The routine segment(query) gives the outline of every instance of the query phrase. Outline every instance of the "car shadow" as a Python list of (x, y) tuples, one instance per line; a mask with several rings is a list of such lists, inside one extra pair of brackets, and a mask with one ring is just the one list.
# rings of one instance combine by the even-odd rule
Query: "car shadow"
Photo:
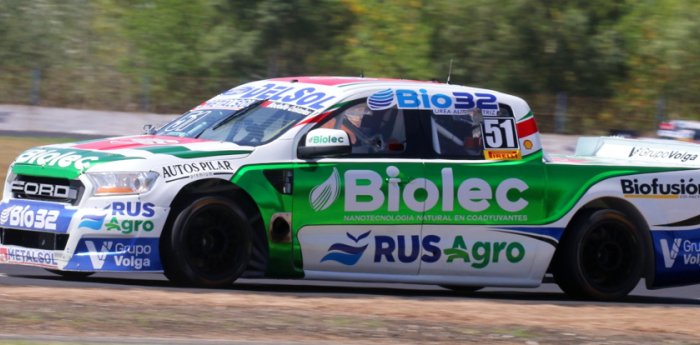
[(490, 290), (471, 292), (452, 291), (435, 286), (434, 289), (404, 287), (400, 284), (383, 284), (379, 286), (343, 286), (339, 283), (306, 281), (267, 280), (263, 283), (258, 283), (251, 279), (247, 279), (232, 284), (230, 288), (218, 289), (209, 289), (176, 285), (164, 279), (135, 279), (133, 275), (128, 278), (116, 277), (102, 277), (70, 278), (46, 275), (8, 274), (6, 277), (28, 279), (44, 282), (40, 286), (104, 288), (121, 289), (126, 286), (130, 287), (172, 291), (207, 293), (238, 292), (283, 295), (292, 295), (298, 297), (325, 297), (350, 298), (380, 296), (385, 297), (398, 297), (412, 299), (470, 299), (535, 303), (553, 303), (565, 305), (687, 305), (700, 306), (700, 300), (691, 298), (630, 295), (620, 301), (612, 302), (577, 301), (560, 292), (524, 291), (520, 289), (494, 291)]

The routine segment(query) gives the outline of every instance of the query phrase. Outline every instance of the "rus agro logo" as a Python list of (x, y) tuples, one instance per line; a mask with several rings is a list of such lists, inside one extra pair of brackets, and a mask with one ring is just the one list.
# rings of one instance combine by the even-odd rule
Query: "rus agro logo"
[[(394, 236), (374, 235), (374, 256), (372, 262), (377, 263), (385, 262), (390, 263), (400, 262), (405, 263), (411, 263), (419, 260), (428, 264), (438, 262), (443, 256), (447, 256), (446, 263), (469, 263), (474, 269), (483, 269), (492, 264), (504, 263), (517, 264), (525, 258), (526, 252), (524, 245), (518, 242), (504, 242), (476, 241), (469, 247), (463, 236), (459, 235), (454, 238), (452, 246), (441, 251), (437, 245), (441, 242), (442, 238), (436, 235), (427, 235), (421, 240), (420, 236), (416, 235), (407, 236), (403, 235)], [(359, 261), (369, 246), (371, 230), (356, 237), (347, 231), (346, 236), (355, 243), (348, 244), (340, 242), (334, 243), (329, 247), (328, 252), (319, 262), (334, 261), (346, 266), (353, 266)]]

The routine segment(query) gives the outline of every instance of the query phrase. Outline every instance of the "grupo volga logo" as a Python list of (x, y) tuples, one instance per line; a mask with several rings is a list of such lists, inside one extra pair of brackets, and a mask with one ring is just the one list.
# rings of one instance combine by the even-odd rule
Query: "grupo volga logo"
[(334, 168), (329, 178), (323, 183), (313, 188), (310, 193), (309, 200), (312, 207), (316, 212), (326, 209), (332, 205), (339, 196), (341, 184), (339, 174), (337, 168)]
[(664, 262), (666, 268), (671, 268), (675, 262), (676, 259), (681, 246), (682, 238), (675, 238), (672, 245), (670, 248), (666, 239), (661, 239), (660, 241)]
[(381, 110), (390, 108), (394, 103), (394, 92), (391, 88), (378, 92), (369, 97), (367, 102), (370, 109), (375, 110)]

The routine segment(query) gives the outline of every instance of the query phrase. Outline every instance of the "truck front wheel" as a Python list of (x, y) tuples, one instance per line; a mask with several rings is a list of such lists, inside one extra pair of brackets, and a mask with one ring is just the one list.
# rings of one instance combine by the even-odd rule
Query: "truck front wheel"
[(252, 244), (252, 229), (245, 214), (241, 211), (239, 207), (229, 200), (218, 196), (209, 196), (194, 200), (180, 212), (173, 224), (172, 231), (163, 235), (169, 237), (162, 243), (166, 246), (163, 259), (168, 261), (164, 266), (168, 278), (177, 283), (191, 284), (202, 287), (215, 288), (225, 287), (231, 284), (244, 272), (251, 258)]
[(645, 260), (644, 245), (640, 231), (625, 215), (615, 210), (605, 209), (586, 211), (576, 216), (566, 230), (557, 249), (552, 266), (555, 281), (564, 292), (573, 297), (578, 299), (608, 301), (621, 299), (636, 287), (641, 277)]

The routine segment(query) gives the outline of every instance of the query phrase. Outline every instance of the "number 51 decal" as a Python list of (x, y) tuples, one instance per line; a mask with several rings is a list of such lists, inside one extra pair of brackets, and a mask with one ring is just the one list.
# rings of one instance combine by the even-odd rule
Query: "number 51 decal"
[(492, 118), (488, 119), (484, 119), (482, 123), (482, 131), (484, 134), (484, 146), (485, 150), (494, 149), (510, 150), (519, 148), (519, 144), (516, 132), (514, 119), (510, 118)]

